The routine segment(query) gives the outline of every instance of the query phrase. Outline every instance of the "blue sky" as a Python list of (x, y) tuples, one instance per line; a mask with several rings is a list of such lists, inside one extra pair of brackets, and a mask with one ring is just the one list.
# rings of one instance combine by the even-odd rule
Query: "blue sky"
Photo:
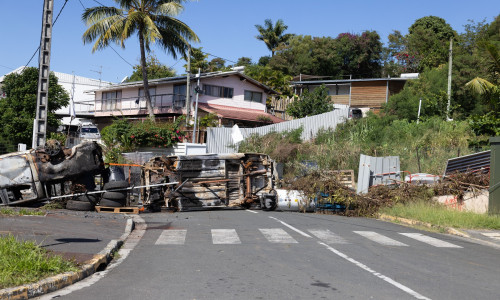
[[(256, 39), (257, 31), (254, 24), (263, 24), (268, 17), (274, 21), (281, 19), (288, 25), (287, 33), (335, 37), (342, 32), (359, 33), (365, 30), (376, 30), (381, 37), (382, 42), (386, 42), (388, 34), (395, 29), (407, 34), (407, 29), (416, 19), (431, 15), (438, 16), (444, 19), (458, 32), (463, 32), (463, 26), (470, 20), (491, 22), (500, 12), (499, 0), (477, 0), (472, 2), (463, 0), (377, 1), (356, 1), (312, 0), (308, 1), (286, 0), (200, 0), (185, 4), (185, 10), (178, 18), (188, 24), (200, 37), (201, 43), (192, 46), (203, 47), (204, 51), (231, 61), (236, 61), (239, 57), (246, 56), (256, 61), (262, 56), (270, 54), (264, 43)], [(99, 79), (100, 70), (102, 80), (117, 82), (133, 72), (131, 65), (139, 64), (139, 46), (135, 38), (126, 41), (124, 50), (113, 44), (120, 57), (110, 48), (92, 53), (90, 45), (83, 45), (81, 37), (86, 28), (80, 18), (84, 7), (98, 6), (95, 0), (69, 0), (53, 28), (51, 66), (51, 70)], [(0, 76), (18, 67), (27, 63), (39, 45), (43, 0), (0, 0), (0, 6), (2, 25), (0, 29)], [(159, 48), (153, 47), (156, 55), (162, 63), (175, 68), (179, 74), (184, 73), (184, 60), (176, 61)], [(54, 18), (61, 9), (66, 0), (54, 0)], [(104, 5), (114, 5), (113, 0), (97, 0)], [(29, 66), (38, 66), (38, 53), (31, 62)]]

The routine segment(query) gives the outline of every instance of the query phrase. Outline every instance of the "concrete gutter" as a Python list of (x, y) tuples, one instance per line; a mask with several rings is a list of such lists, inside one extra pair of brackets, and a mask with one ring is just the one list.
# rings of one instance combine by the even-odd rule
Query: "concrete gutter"
[(439, 230), (444, 232), (448, 234), (451, 234), (459, 236), (466, 238), (471, 238), (470, 235), (464, 232), (454, 228), (448, 227), (444, 227), (420, 221), (392, 216), (384, 214), (380, 214), (379, 217), (380, 220), (388, 221), (410, 226), (420, 226)]
[(113, 258), (112, 254), (120, 248), (133, 230), (134, 228), (134, 223), (132, 218), (128, 218), (124, 234), (117, 240), (111, 240), (106, 247), (83, 265), (79, 271), (73, 272), (68, 272), (49, 277), (41, 280), (37, 282), (16, 287), (4, 289), (0, 290), (0, 299), (10, 299), (14, 300), (23, 299), (29, 299), (53, 292), (75, 283), (105, 268)]

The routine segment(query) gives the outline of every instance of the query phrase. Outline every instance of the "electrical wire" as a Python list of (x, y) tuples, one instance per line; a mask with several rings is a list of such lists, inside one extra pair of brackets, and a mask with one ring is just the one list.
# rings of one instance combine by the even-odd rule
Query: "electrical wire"
[[(69, 0), (65, 0), (65, 1), (56, 18), (52, 23), (52, 28), (53, 28), (62, 12), (66, 5), (68, 1)], [(40, 50), (40, 46), (38, 46), (34, 53), (28, 62), (21, 71), (22, 73), (24, 70), (30, 63), (36, 54)]]
[(236, 64), (237, 62), (224, 58), (214, 55), (210, 53), (206, 52), (200, 50), (200, 52), (202, 52), (204, 54), (209, 55), (213, 57), (222, 59), (229, 62), (234, 63)]

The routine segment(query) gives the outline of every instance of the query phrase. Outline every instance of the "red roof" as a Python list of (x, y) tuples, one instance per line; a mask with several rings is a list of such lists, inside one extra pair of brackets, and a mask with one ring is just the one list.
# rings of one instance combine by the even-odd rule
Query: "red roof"
[(286, 121), (282, 119), (260, 110), (241, 108), (219, 105), (211, 105), (203, 103), (199, 103), (199, 108), (210, 113), (216, 114), (219, 117), (227, 119), (238, 120), (250, 121), (255, 122), (263, 122), (262, 118), (265, 117), (270, 119), (272, 123), (278, 123)]

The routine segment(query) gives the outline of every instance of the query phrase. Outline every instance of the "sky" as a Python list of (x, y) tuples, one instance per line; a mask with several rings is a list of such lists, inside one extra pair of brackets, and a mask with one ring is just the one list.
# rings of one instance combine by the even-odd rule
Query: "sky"
[[(370, 1), (352, 0), (348, 1), (320, 0), (299, 1), (295, 0), (200, 0), (184, 3), (185, 10), (177, 17), (187, 24), (199, 37), (201, 42), (192, 47), (203, 47), (203, 51), (211, 54), (208, 60), (218, 57), (225, 58), (228, 64), (233, 64), (240, 57), (250, 57), (255, 63), (262, 56), (271, 54), (263, 42), (255, 38), (258, 33), (254, 25), (259, 24), (263, 25), (265, 19), (277, 20), (281, 18), (288, 27), (287, 33), (307, 35), (336, 37), (340, 33), (360, 33), (366, 30), (377, 31), (383, 43), (387, 42), (387, 36), (394, 30), (398, 30), (405, 34), (416, 19), (431, 15), (443, 18), (459, 33), (463, 32), (464, 27), (470, 20), (491, 22), (500, 12), (500, 2), (496, 0), (436, 0), (430, 1), (384, 0)], [(54, 22), (59, 13), (61, 14), (53, 26), (51, 51), (50, 70), (119, 83), (123, 78), (132, 74), (133, 70), (132, 66), (138, 64), (140, 56), (138, 40), (134, 37), (126, 40), (124, 49), (117, 45), (91, 53), (92, 44), (83, 44), (82, 35), (86, 27), (80, 18), (85, 8), (102, 5), (110, 6), (116, 3), (112, 0), (54, 0)], [(26, 65), (39, 46), (42, 20), (43, 0), (0, 0), (0, 6), (2, 25), (0, 29), (0, 75), (4, 75), (21, 66)], [(152, 46), (155, 56), (164, 64), (175, 69), (179, 75), (185, 73), (185, 61), (174, 58), (158, 47)], [(28, 65), (38, 67), (38, 52)]]

